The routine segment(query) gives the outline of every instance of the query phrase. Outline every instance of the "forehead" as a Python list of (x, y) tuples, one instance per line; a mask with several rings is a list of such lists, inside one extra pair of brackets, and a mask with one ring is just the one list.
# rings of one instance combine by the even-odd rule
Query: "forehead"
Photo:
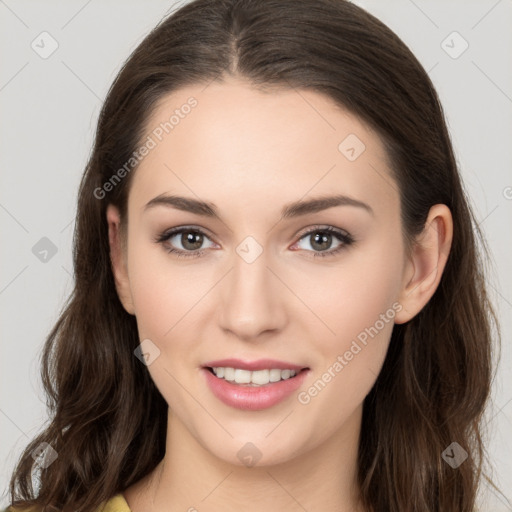
[(276, 207), (307, 195), (318, 195), (335, 192), (354, 196), (378, 206), (386, 207), (386, 203), (399, 201), (390, 176), (386, 154), (380, 138), (367, 125), (326, 96), (311, 90), (282, 89), (263, 92), (241, 80), (231, 80), (224, 82), (189, 86), (163, 97), (147, 122), (144, 140), (152, 140), (151, 147), (135, 172), (130, 199), (137, 207), (163, 192), (214, 199), (217, 204), (224, 203), (260, 209), (275, 201)]

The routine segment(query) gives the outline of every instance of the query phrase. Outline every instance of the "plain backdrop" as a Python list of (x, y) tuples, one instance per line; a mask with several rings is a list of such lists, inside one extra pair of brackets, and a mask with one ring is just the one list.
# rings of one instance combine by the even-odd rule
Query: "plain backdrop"
[[(71, 248), (78, 184), (91, 148), (99, 110), (106, 93), (121, 65), (150, 29), (179, 4), (171, 1), (114, 1), (84, 0), (58, 1), (0, 0), (1, 65), (0, 70), (0, 177), (0, 223), (2, 232), (0, 278), (1, 335), (0, 374), (0, 507), (7, 506), (7, 486), (16, 461), (25, 445), (41, 428), (48, 418), (39, 375), (40, 354), (44, 341), (73, 285)], [(512, 510), (512, 391), (511, 382), (512, 286), (512, 166), (512, 0), (449, 1), (405, 0), (358, 0), (358, 4), (382, 20), (404, 40), (429, 73), (439, 93), (444, 108), (463, 179), (493, 256), (489, 288), (501, 321), (503, 349), (487, 417), (489, 422), (489, 452), (494, 479), (505, 495), (484, 487), (482, 510), (492, 512)]]

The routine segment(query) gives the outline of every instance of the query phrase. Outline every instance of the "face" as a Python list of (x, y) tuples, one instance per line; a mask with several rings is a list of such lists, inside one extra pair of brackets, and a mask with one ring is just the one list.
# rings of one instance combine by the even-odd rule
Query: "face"
[[(403, 288), (414, 273), (406, 260), (401, 228), (398, 186), (393, 182), (380, 138), (356, 118), (324, 96), (311, 91), (282, 90), (270, 93), (256, 91), (248, 83), (232, 79), (222, 83), (187, 87), (164, 98), (147, 124), (147, 134), (155, 143), (134, 174), (129, 196), (126, 254), (116, 269), (119, 295), (127, 311), (136, 316), (141, 341), (147, 339), (148, 370), (175, 417), (202, 447), (221, 459), (241, 466), (240, 448), (250, 441), (260, 451), (260, 464), (273, 464), (294, 459), (335, 435), (343, 436), (359, 422), (363, 402), (380, 372), (395, 321), (403, 321)], [(306, 369), (288, 380), (300, 377), (300, 385), (274, 403), (237, 400), (249, 387), (236, 385), (240, 391), (229, 396), (239, 406), (223, 402), (207, 383), (216, 378), (203, 367), (207, 362), (233, 357), (245, 362), (271, 358)], [(315, 208), (289, 208), (294, 203), (345, 195), (345, 199)], [(208, 207), (188, 212), (184, 202), (171, 204), (163, 196), (178, 196), (208, 203)], [(183, 109), (168, 134), (161, 126), (193, 96), (198, 104)], [(111, 225), (118, 221), (116, 210), (110, 206), (108, 214)]]

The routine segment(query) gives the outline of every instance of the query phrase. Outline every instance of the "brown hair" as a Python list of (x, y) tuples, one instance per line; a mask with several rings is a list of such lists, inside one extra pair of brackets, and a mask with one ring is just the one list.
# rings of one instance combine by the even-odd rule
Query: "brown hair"
[[(492, 325), (499, 325), (485, 290), (484, 263), (477, 242), (488, 251), (463, 189), (440, 101), (426, 71), (398, 36), (368, 12), (344, 0), (195, 0), (185, 5), (156, 26), (125, 63), (111, 87), (100, 114), (94, 147), (80, 185), (74, 240), (75, 287), (47, 340), (42, 357), (42, 379), (48, 398), (51, 423), (25, 449), (10, 481), (11, 504), (45, 506), (44, 510), (90, 512), (152, 471), (164, 455), (168, 406), (133, 351), (139, 344), (135, 318), (124, 310), (117, 295), (110, 261), (106, 207), (109, 202), (119, 207), (122, 219), (126, 217), (127, 197), (135, 168), (101, 200), (96, 192), (124, 165), (143, 139), (148, 118), (162, 97), (187, 85), (221, 81), (224, 74), (242, 77), (258, 88), (305, 88), (322, 93), (360, 118), (378, 133), (386, 147), (392, 171), (400, 192), (403, 230), (409, 250), (424, 226), (430, 207), (441, 202), (451, 209), (454, 225), (452, 248), (438, 288), (423, 310), (407, 323), (394, 326), (387, 356), (377, 381), (365, 400), (357, 470), (363, 502), (368, 509), (405, 512), (466, 512), (473, 511), (483, 462), (482, 415), (490, 390), (492, 371)], [(39, 491), (34, 491), (31, 476), (34, 449), (45, 441), (59, 454), (54, 462), (40, 471)], [(442, 453), (454, 440), (467, 451), (470, 457), (455, 470), (443, 460)]]

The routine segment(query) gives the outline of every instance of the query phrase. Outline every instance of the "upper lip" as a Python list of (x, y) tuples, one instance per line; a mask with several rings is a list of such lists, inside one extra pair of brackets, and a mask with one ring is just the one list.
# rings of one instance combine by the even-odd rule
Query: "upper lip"
[(283, 361), (271, 359), (261, 359), (253, 361), (246, 361), (234, 358), (211, 361), (204, 364), (203, 367), (227, 367), (252, 371), (268, 369), (280, 369), (282, 370), (287, 369), (299, 371), (308, 367), (302, 366)]

